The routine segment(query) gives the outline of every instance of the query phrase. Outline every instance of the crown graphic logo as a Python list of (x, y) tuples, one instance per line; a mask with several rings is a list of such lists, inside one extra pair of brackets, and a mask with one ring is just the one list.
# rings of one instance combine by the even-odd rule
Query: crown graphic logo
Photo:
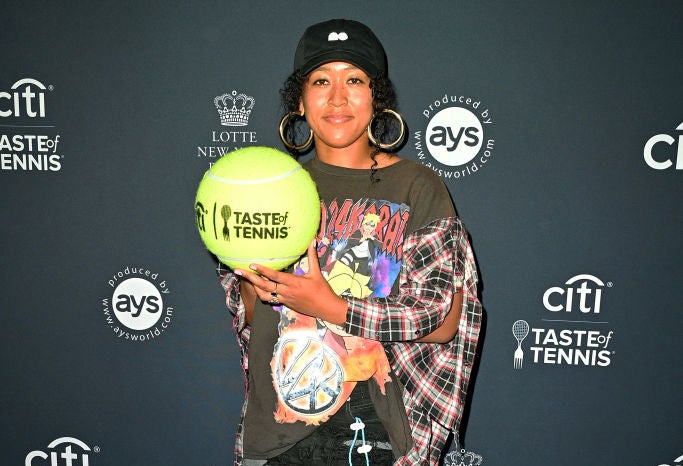
[(247, 126), (251, 111), (254, 106), (255, 102), (254, 98), (241, 93), (238, 95), (236, 89), (231, 92), (215, 97), (214, 102), (220, 117), (221, 125), (226, 126)]
[(483, 456), (470, 452), (469, 452), (462, 449), (458, 451), (452, 451), (447, 454), (444, 459), (444, 466), (478, 466), (482, 465), (483, 461)]

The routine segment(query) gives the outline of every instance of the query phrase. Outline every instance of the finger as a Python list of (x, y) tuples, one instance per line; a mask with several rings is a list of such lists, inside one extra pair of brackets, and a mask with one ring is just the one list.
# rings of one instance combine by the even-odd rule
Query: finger
[(235, 274), (239, 275), (251, 283), (257, 298), (263, 302), (272, 302), (273, 299), (279, 296), (277, 288), (277, 284), (255, 273), (244, 270), (235, 270)]
[(321, 274), (319, 262), (317, 252), (317, 242), (315, 237), (311, 243), (310, 243), (307, 251), (308, 265), (309, 271), (307, 272), (317, 275)]
[(283, 272), (278, 271), (265, 266), (257, 264), (250, 264), (249, 267), (253, 272), (272, 281), (281, 282), (285, 278), (287, 274)]
[(259, 291), (269, 292), (273, 290), (274, 287), (271, 280), (255, 272), (250, 270), (240, 269), (236, 269), (235, 274), (247, 280)]

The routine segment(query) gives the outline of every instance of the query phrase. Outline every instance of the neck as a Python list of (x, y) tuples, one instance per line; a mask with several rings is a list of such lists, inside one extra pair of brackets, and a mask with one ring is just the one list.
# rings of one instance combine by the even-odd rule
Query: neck
[(358, 141), (361, 143), (355, 143), (350, 146), (341, 148), (336, 148), (321, 144), (316, 144), (316, 156), (322, 161), (328, 164), (347, 168), (364, 169), (369, 168), (373, 163), (371, 156), (373, 149), (367, 143), (367, 141)]
[(372, 157), (374, 149), (368, 145), (367, 140), (360, 144), (353, 144), (352, 146), (341, 148), (336, 148), (327, 146), (315, 145), (316, 157), (323, 162), (332, 165), (346, 168), (359, 169), (369, 169), (377, 162), (376, 168), (380, 168), (388, 166), (398, 161), (399, 157), (380, 151), (375, 156), (375, 161)]

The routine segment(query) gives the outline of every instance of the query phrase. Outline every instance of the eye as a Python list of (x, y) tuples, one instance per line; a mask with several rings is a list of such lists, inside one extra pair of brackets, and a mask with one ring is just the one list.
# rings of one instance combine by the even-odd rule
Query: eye
[(362, 78), (358, 77), (350, 77), (348, 81), (349, 84), (355, 84), (353, 85), (363, 84), (364, 82), (364, 80)]
[(328, 84), (329, 82), (328, 78), (320, 73), (315, 73), (310, 76), (309, 77), (308, 81), (308, 85), (313, 86), (323, 86)]

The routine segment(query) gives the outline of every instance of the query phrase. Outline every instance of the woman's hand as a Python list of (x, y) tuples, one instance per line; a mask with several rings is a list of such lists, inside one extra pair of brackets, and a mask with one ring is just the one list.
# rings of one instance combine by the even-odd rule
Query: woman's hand
[[(321, 273), (314, 240), (307, 250), (308, 270), (303, 276), (274, 270), (264, 266), (253, 264), (250, 270), (238, 269), (234, 272), (252, 285), (243, 282), (240, 287), (251, 300), (256, 298), (275, 305), (282, 304), (300, 313), (319, 318), (336, 325), (345, 325), (348, 303), (335, 294)], [(417, 342), (434, 343), (445, 343), (451, 340), (456, 334), (462, 309), (462, 293), (456, 293), (453, 298), (452, 307), (441, 326), (431, 333), (420, 338)], [(250, 312), (247, 306), (247, 321), (250, 322)]]
[(237, 269), (235, 273), (253, 284), (257, 297), (263, 301), (276, 305), (282, 304), (300, 313), (319, 318), (338, 325), (344, 325), (346, 321), (347, 304), (345, 300), (336, 295), (322, 275), (318, 261), (315, 240), (309, 245), (307, 253), (308, 263), (308, 271), (304, 276), (274, 270), (267, 267), (255, 264), (250, 265), (251, 270)]

